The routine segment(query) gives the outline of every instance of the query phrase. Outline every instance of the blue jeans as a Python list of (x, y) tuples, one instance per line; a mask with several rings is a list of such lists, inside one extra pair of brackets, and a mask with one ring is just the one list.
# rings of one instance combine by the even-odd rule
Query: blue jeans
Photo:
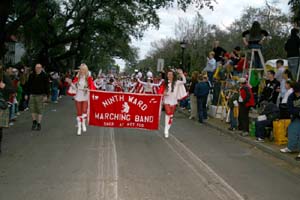
[(234, 112), (233, 108), (231, 109), (230, 110), (229, 116), (230, 118), (230, 122), (231, 128), (236, 128), (234, 129), (238, 128), (238, 118), (234, 117)]
[(12, 106), (9, 107), (9, 120), (15, 119), (15, 104), (14, 103), (10, 105)]
[(256, 137), (259, 138), (264, 139), (265, 137), (265, 128), (268, 127), (272, 127), (272, 121), (270, 120), (264, 120), (262, 121), (256, 121), (255, 126), (256, 130), (255, 128), (256, 132)]
[[(263, 68), (262, 64), (260, 60), (260, 58), (258, 52), (254, 52), (254, 55), (253, 68)], [(258, 44), (249, 44), (249, 47), (247, 48), (252, 49), (260, 49), (260, 50), (262, 49), (262, 45)]]
[(213, 83), (213, 78), (214, 72), (207, 72), (208, 78), (211, 84)]
[(202, 123), (204, 122), (202, 121), (207, 119), (207, 106), (206, 108), (207, 100), (207, 96), (201, 96), (197, 97), (197, 104), (198, 112), (199, 122)]
[(289, 69), (292, 73), (294, 81), (295, 80), (297, 80), (297, 76), (296, 78), (297, 75), (300, 62), (300, 57), (291, 57), (289, 58), (288, 59), (288, 65)]
[(53, 89), (52, 87), (51, 101), (53, 102), (57, 101), (58, 95), (58, 88), (54, 87)]
[(288, 148), (293, 151), (300, 151), (300, 119), (296, 119), (292, 121), (288, 128)]

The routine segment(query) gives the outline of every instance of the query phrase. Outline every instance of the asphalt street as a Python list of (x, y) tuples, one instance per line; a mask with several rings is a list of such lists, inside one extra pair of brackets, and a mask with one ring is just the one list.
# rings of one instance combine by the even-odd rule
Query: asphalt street
[(171, 135), (169, 139), (163, 138), (163, 118), (160, 131), (149, 131), (133, 129), (113, 129), (97, 127), (88, 127), (88, 132), (80, 136), (76, 136), (74, 101), (66, 97), (58, 104), (49, 104), (44, 118), (41, 132), (31, 131), (31, 120), (28, 112), (21, 115), (16, 123), (12, 128), (5, 130), (3, 153), (0, 157), (0, 200), (239, 200), (243, 199), (248, 200), (298, 200), (300, 196), (300, 169), (290, 165), (216, 130), (209, 127), (187, 119), (183, 114), (176, 113), (173, 125), (170, 130)]

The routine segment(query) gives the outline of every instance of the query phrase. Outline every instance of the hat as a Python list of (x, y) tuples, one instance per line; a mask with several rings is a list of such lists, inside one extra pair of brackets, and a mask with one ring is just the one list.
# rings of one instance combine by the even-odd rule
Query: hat
[(153, 77), (153, 73), (150, 71), (148, 71), (147, 74), (147, 79), (152, 79)]
[(246, 78), (240, 78), (238, 81), (238, 83), (246, 83), (247, 82)]
[(300, 92), (300, 82), (297, 82), (295, 83), (293, 88), (294, 92)]

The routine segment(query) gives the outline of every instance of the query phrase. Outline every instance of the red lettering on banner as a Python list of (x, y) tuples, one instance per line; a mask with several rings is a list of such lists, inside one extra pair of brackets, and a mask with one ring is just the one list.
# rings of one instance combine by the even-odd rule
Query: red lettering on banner
[(140, 128), (152, 130), (156, 130), (159, 128), (160, 114), (162, 96), (149, 94), (150, 95), (138, 94), (121, 93), (98, 91), (90, 91), (89, 116), (89, 124), (96, 126), (112, 127), (129, 128)]

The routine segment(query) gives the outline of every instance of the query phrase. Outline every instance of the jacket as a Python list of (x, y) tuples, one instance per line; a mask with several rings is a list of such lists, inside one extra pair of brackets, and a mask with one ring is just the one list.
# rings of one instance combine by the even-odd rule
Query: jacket
[(241, 104), (245, 105), (247, 107), (253, 107), (255, 104), (254, 96), (252, 90), (249, 86), (245, 85), (240, 88), (240, 95), (243, 101), (244, 102), (238, 102)]
[(293, 120), (298, 118), (299, 120), (300, 118), (300, 97), (298, 97), (294, 94), (296, 93), (293, 93), (289, 96), (288, 101), (288, 109), (291, 116), (292, 121)]
[(26, 94), (29, 95), (33, 94), (34, 95), (49, 95), (50, 93), (50, 84), (48, 75), (44, 72), (42, 72), (39, 74), (38, 75), (34, 72), (31, 74), (30, 75), (25, 88), (26, 88)]
[(11, 79), (7, 75), (3, 75), (3, 82), (5, 85), (6, 86), (2, 89), (0, 89), (0, 92), (2, 92), (3, 98), (7, 101), (9, 101), (9, 98), (11, 94), (16, 93), (16, 89), (13, 87)]
[(194, 92), (194, 95), (198, 97), (198, 98), (200, 97), (207, 96), (209, 93), (209, 89), (210, 89), (208, 84), (206, 83), (208, 82), (200, 82), (196, 84)]
[(279, 119), (280, 115), (280, 111), (278, 107), (273, 103), (268, 103), (261, 114), (264, 115), (266, 115), (268, 120), (275, 121), (273, 120)]

